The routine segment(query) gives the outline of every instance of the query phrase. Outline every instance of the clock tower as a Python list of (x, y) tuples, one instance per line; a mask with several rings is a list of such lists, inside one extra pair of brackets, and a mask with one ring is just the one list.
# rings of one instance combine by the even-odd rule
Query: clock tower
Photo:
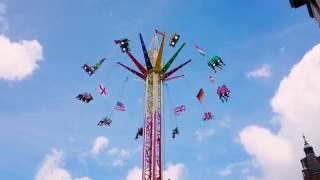
[(320, 180), (320, 157), (317, 157), (314, 152), (313, 147), (310, 145), (309, 144), (306, 139), (305, 136), (303, 136), (304, 140), (304, 150), (306, 157), (301, 160), (301, 163), (303, 168), (302, 172), (303, 174), (304, 180)]

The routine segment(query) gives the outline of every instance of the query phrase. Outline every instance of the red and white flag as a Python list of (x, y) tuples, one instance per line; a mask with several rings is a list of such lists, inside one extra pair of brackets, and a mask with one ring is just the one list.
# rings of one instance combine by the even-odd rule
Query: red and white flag
[(107, 90), (106, 89), (102, 84), (101, 82), (98, 87), (98, 89), (101, 95), (106, 95), (107, 94)]
[(215, 83), (215, 81), (214, 77), (210, 75), (208, 79), (209, 79), (209, 81), (213, 83), (214, 81)]
[(179, 115), (186, 110), (185, 105), (180, 105), (182, 106), (179, 106), (174, 109), (176, 117), (177, 116)]
[(125, 111), (125, 105), (122, 103), (118, 101), (116, 105), (115, 109), (119, 111)]

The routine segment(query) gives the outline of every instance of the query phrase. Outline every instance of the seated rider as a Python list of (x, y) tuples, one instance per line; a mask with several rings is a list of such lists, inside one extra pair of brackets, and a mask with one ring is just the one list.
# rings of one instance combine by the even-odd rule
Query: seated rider
[(93, 101), (93, 98), (91, 94), (89, 93), (85, 93), (84, 98), (83, 96), (83, 101), (87, 103), (89, 103), (92, 99)]
[(228, 89), (226, 85), (222, 85), (220, 88), (219, 86), (217, 92), (219, 96), (219, 99), (223, 102), (228, 100), (229, 97), (230, 99), (229, 93), (230, 95), (230, 90)]
[(102, 126), (104, 125), (109, 126), (111, 125), (112, 121), (110, 118), (105, 117), (104, 119), (103, 117), (102, 121), (101, 119), (97, 125)]
[(173, 47), (175, 47), (175, 46), (179, 40), (180, 39), (180, 35), (179, 35), (176, 33), (174, 33), (170, 39), (169, 45)]
[(224, 95), (224, 89), (223, 88), (219, 86), (217, 90), (217, 95), (218, 95), (220, 100), (223, 102), (224, 102), (223, 98), (225, 98)]
[(216, 55), (217, 61), (217, 63), (221, 64), (220, 63), (223, 65), (227, 65), (222, 61), (221, 57), (217, 56)]
[(215, 61), (215, 66), (219, 68), (220, 69), (222, 69), (223, 66), (217, 61), (216, 63)]
[(83, 93), (78, 95), (76, 98), (86, 103), (89, 103), (92, 99), (93, 101), (93, 98), (91, 94), (86, 92)]
[(216, 74), (216, 68), (215, 70), (216, 65), (213, 60), (214, 59), (210, 59), (208, 62), (208, 66), (210, 66), (214, 71)]
[(88, 64), (84, 64), (82, 67), (82, 69), (83, 69), (90, 75), (92, 75), (94, 73), (95, 69), (94, 68), (89, 66)]
[(80, 100), (82, 100), (83, 96), (83, 94), (79, 94), (76, 98)]
[(215, 68), (217, 67), (221, 69), (222, 69), (223, 65), (225, 65), (225, 64), (219, 56), (213, 56), (208, 62), (208, 66), (212, 67), (212, 68), (216, 74), (216, 70)]
[(224, 84), (223, 86), (219, 87), (218, 86), (217, 93), (219, 95), (219, 99), (223, 102), (227, 101), (230, 96), (229, 97), (230, 91)]
[(205, 121), (213, 119), (213, 116), (211, 112), (205, 112), (203, 118), (204, 122)]
[(137, 131), (135, 139), (139, 139), (138, 138), (140, 135), (142, 138), (143, 134), (143, 128), (142, 127), (138, 128), (138, 131)]
[(172, 137), (174, 140), (175, 136), (179, 134), (179, 130), (177, 126), (176, 129), (175, 127), (172, 131)]
[(225, 95), (228, 99), (229, 97), (230, 91), (226, 85), (222, 85), (221, 88), (222, 88), (224, 92), (224, 97)]

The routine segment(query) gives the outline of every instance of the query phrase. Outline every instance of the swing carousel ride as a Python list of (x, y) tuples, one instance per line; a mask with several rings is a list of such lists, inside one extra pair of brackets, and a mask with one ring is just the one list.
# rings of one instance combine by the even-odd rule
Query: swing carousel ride
[[(169, 91), (168, 82), (180, 78), (186, 78), (185, 75), (175, 75), (180, 69), (192, 62), (191, 58), (175, 68), (171, 68), (171, 66), (186, 44), (185, 42), (180, 46), (166, 63), (163, 63), (163, 55), (166, 38), (169, 40), (169, 46), (174, 49), (180, 40), (180, 35), (176, 33), (168, 37), (165, 32), (161, 32), (156, 29), (153, 37), (151, 49), (147, 50), (142, 34), (139, 32), (139, 38), (142, 49), (145, 62), (145, 66), (140, 63), (131, 52), (129, 45), (129, 39), (125, 38), (117, 40), (114, 40), (114, 43), (119, 46), (122, 53), (127, 54), (129, 58), (137, 68), (137, 70), (131, 68), (121, 62), (117, 62), (117, 65), (127, 70), (139, 79), (144, 82), (144, 126), (138, 128), (135, 139), (142, 137), (143, 141), (142, 176), (142, 180), (163, 180), (163, 168), (164, 152), (163, 154), (164, 142), (163, 135), (164, 129), (163, 125), (164, 121), (163, 116), (163, 88), (165, 87), (169, 96), (169, 100), (172, 107), (172, 102)], [(216, 73), (218, 69), (222, 69), (225, 65), (221, 57), (215, 55), (207, 61), (207, 65)], [(90, 76), (94, 75), (99, 70), (106, 59), (102, 58), (93, 67), (86, 63), (81, 68)], [(217, 95), (222, 102), (227, 102), (230, 96), (230, 89), (225, 85), (217, 88)], [(92, 94), (89, 92), (84, 92), (79, 94), (76, 98), (85, 103), (89, 103), (94, 99)], [(112, 122), (111, 115), (109, 115), (100, 120), (97, 125), (102, 126), (111, 126)], [(186, 105), (181, 105), (174, 108), (173, 109), (175, 117), (186, 111)], [(203, 121), (207, 121), (215, 119), (213, 113), (209, 111), (205, 111), (202, 118)], [(197, 100), (201, 103), (204, 99), (205, 95), (204, 89), (201, 88), (196, 95)], [(125, 111), (125, 104), (119, 101), (117, 101), (114, 109), (118, 111)], [(107, 95), (107, 88), (100, 84), (98, 86), (99, 94), (103, 95)], [(203, 49), (197, 45), (194, 45), (195, 50), (204, 57), (207, 57)], [(172, 131), (172, 138), (174, 139), (179, 133), (179, 128), (175, 127)], [(212, 83), (215, 82), (214, 76), (210, 75), (207, 80)], [(124, 81), (125, 82), (129, 81), (127, 76)], [(158, 44), (158, 39), (162, 40)]]

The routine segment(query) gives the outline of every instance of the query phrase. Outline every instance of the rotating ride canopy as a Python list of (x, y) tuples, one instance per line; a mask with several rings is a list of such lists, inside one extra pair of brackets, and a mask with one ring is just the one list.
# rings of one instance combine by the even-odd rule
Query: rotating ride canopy
[[(122, 53), (127, 54), (138, 70), (133, 69), (126, 65), (118, 61), (117, 64), (126, 69), (144, 82), (145, 88), (144, 101), (145, 99), (144, 114), (144, 126), (139, 128), (135, 139), (138, 139), (139, 136), (143, 136), (142, 180), (163, 180), (163, 168), (164, 158), (163, 147), (164, 143), (163, 134), (164, 129), (163, 112), (163, 85), (166, 85), (169, 81), (186, 76), (182, 75), (174, 75), (177, 71), (192, 61), (191, 59), (176, 67), (171, 69), (171, 66), (181, 51), (185, 47), (186, 43), (182, 44), (165, 64), (163, 64), (163, 54), (166, 37), (165, 33), (156, 30), (151, 43), (151, 48), (147, 50), (145, 43), (141, 34), (139, 36), (145, 62), (145, 67), (140, 63), (130, 51), (129, 44), (130, 40), (126, 38), (118, 40), (114, 40), (115, 44), (119, 45)], [(213, 114), (202, 104), (205, 94), (203, 89), (201, 88), (196, 97), (201, 105), (205, 112), (203, 117), (203, 121), (213, 120)], [(208, 60), (208, 66), (212, 68), (216, 74), (216, 69), (222, 69), (225, 64), (219, 56), (214, 56)], [(106, 60), (104, 58), (97, 62), (95, 66), (85, 64), (81, 67), (85, 72), (91, 76), (102, 64)], [(217, 88), (217, 94), (222, 102), (226, 102), (229, 97), (230, 91), (224, 84), (223, 86)], [(98, 125), (103, 126), (110, 126), (112, 122), (111, 117), (114, 110), (107, 116), (99, 121)], [(76, 97), (88, 104), (93, 98), (90, 93), (85, 92)], [(175, 47), (181, 36), (175, 33), (169, 39), (169, 46)], [(174, 107), (175, 117), (187, 109), (182, 105), (175, 108)], [(119, 102), (119, 96), (115, 109), (119, 111), (125, 111), (125, 107), (123, 103)], [(100, 83), (98, 89), (100, 95), (107, 95), (107, 89)], [(197, 45), (195, 45), (195, 49), (204, 57), (207, 57), (203, 49)], [(172, 131), (172, 138), (179, 134), (178, 124)], [(212, 84), (215, 81), (213, 76), (209, 76), (209, 80)], [(126, 78), (120, 92), (123, 92), (124, 88), (124, 84), (128, 81), (128, 76)], [(170, 94), (167, 86), (166, 86), (167, 92), (170, 100)], [(161, 43), (158, 42), (158, 37), (161, 37)], [(171, 108), (173, 108), (172, 101), (171, 99)], [(190, 82), (185, 78), (184, 78), (189, 84)]]

